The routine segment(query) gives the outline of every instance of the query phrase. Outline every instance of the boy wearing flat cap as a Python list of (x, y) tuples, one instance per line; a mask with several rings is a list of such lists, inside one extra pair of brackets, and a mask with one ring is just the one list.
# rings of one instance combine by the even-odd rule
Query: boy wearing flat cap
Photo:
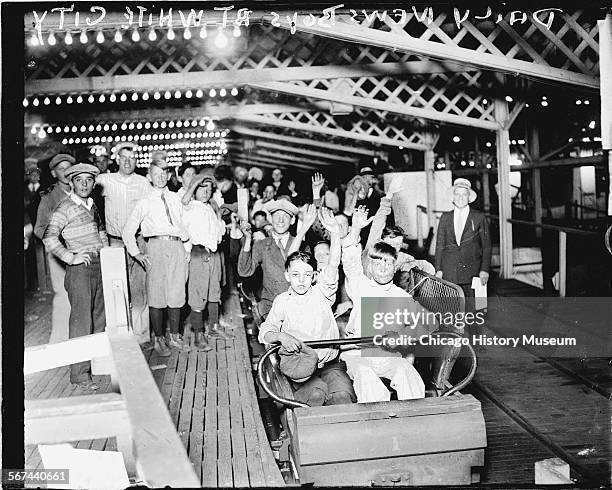
[[(219, 307), (221, 299), (222, 267), (221, 255), (218, 248), (226, 231), (225, 224), (221, 217), (221, 212), (217, 204), (212, 198), (215, 188), (212, 174), (197, 174), (191, 181), (183, 196), (182, 201), (184, 208), (184, 223), (190, 239), (191, 249), (191, 257), (189, 263), (188, 296), (188, 302), (191, 309), (191, 322), (195, 336), (195, 347), (200, 350), (207, 351), (212, 349), (207, 342), (206, 335), (208, 334), (223, 338), (230, 338), (219, 328)], [(204, 309), (208, 310), (208, 326), (204, 329)]]
[[(52, 177), (57, 181), (46, 190), (41, 192), (41, 200), (37, 211), (37, 215), (34, 226), (34, 234), (42, 240), (52, 215), (58, 204), (69, 196), (71, 191), (70, 181), (65, 174), (76, 162), (73, 156), (66, 154), (58, 154), (49, 161), (49, 167)], [(52, 287), (54, 294), (52, 306), (52, 330), (49, 343), (63, 341), (68, 339), (68, 328), (70, 312), (70, 304), (64, 284), (66, 269), (66, 265), (46, 248), (47, 259)]]
[[(64, 175), (70, 182), (72, 191), (68, 198), (60, 202), (53, 214), (44, 234), (43, 241), (47, 250), (67, 265), (64, 283), (70, 303), (69, 337), (74, 338), (104, 331), (105, 327), (105, 317), (103, 291), (99, 254), (100, 249), (108, 245), (108, 239), (97, 209), (90, 195), (95, 184), (95, 178), (99, 173), (98, 167), (88, 164), (80, 163), (67, 170)], [(72, 383), (81, 385), (85, 389), (94, 390), (98, 387), (92, 382), (90, 361), (71, 365), (70, 379)], [(66, 243), (65, 247), (60, 240), (60, 235)]]
[[(138, 201), (130, 215), (122, 231), (122, 237), (129, 254), (146, 269), (146, 286), (150, 323), (155, 335), (154, 350), (161, 356), (171, 355), (168, 346), (181, 350), (189, 350), (179, 333), (180, 311), (185, 302), (185, 286), (187, 279), (190, 250), (187, 233), (183, 221), (183, 206), (177, 194), (168, 189), (168, 170), (163, 160), (158, 160), (150, 165), (148, 176), (153, 185), (151, 192), (145, 197)], [(166, 310), (170, 329), (170, 339), (167, 346), (163, 333), (164, 317)], [(146, 244), (144, 253), (139, 249), (135, 236), (139, 226)]]
[[(266, 317), (276, 296), (286, 290), (289, 285), (285, 277), (285, 262), (288, 256), (295, 237), (290, 235), (289, 228), (294, 222), (299, 209), (288, 200), (281, 199), (267, 202), (263, 209), (271, 214), (272, 235), (254, 243), (252, 239), (251, 225), (246, 220), (242, 223), (240, 228), (245, 237), (243, 245), (238, 258), (238, 274), (243, 277), (251, 277), (260, 265), (262, 269), (263, 277), (260, 310), (262, 318)], [(309, 228), (316, 217), (316, 211), (309, 216), (310, 222), (306, 223), (306, 216), (304, 225)]]

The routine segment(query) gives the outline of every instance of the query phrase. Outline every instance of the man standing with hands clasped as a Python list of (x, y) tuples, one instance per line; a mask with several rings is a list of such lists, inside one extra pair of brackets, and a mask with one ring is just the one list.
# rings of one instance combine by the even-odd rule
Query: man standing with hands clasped
[[(437, 231), (435, 263), (437, 276), (459, 285), (464, 292), (466, 299), (466, 312), (473, 311), (474, 307), (474, 291), (472, 287), (472, 277), (479, 277), (482, 285), (486, 286), (489, 276), (491, 257), (491, 243), (488, 223), (484, 213), (470, 208), (469, 204), (476, 200), (476, 194), (472, 189), (469, 180), (462, 178), (457, 178), (453, 184), (453, 198), (454, 210), (442, 214)], [(473, 336), (479, 334), (475, 330), (478, 326), (474, 324), (471, 332)]]

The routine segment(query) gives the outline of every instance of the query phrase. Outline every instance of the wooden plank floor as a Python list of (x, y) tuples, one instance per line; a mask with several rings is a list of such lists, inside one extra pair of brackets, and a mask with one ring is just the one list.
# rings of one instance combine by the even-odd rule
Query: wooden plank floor
[[(235, 338), (227, 341), (212, 340), (213, 351), (181, 353), (173, 351), (171, 357), (161, 358), (152, 351), (144, 352), (153, 376), (168, 407), (169, 412), (196, 472), (204, 487), (273, 487), (284, 486), (284, 481), (272, 455), (258, 408), (241, 311), (237, 294), (231, 294), (225, 304), (224, 319), (231, 324)], [(64, 367), (26, 376), (25, 383), (25, 399), (39, 399), (82, 395), (69, 381), (69, 367)], [(51, 328), (51, 295), (35, 294), (25, 298), (26, 319), (24, 341), (26, 347), (48, 343)], [(73, 443), (76, 448), (117, 451), (115, 438), (80, 441)], [(28, 445), (25, 450), (26, 468), (40, 468), (42, 463), (36, 447)], [(93, 376), (100, 385), (99, 394), (110, 391), (110, 376)]]

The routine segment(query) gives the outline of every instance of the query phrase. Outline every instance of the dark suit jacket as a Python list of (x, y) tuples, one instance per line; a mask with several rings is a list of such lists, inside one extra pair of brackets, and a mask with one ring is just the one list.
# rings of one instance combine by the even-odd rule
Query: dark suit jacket
[(477, 277), (480, 271), (489, 272), (491, 259), (491, 242), (488, 222), (484, 213), (470, 208), (461, 239), (461, 246), (457, 245), (454, 227), (454, 211), (443, 213), (440, 219), (436, 240), (436, 247), (435, 266), (437, 271), (442, 271), (444, 279), (457, 284), (471, 284), (472, 277)]
[(286, 246), (284, 255), (276, 244), (273, 238), (269, 237), (253, 243), (249, 252), (240, 251), (237, 270), (239, 275), (243, 277), (249, 277), (253, 275), (260, 265), (263, 272), (263, 278), (260, 307), (260, 314), (265, 318), (271, 308), (274, 298), (281, 293), (287, 291), (289, 284), (285, 277), (285, 268), (286, 252), (295, 238), (291, 235)]

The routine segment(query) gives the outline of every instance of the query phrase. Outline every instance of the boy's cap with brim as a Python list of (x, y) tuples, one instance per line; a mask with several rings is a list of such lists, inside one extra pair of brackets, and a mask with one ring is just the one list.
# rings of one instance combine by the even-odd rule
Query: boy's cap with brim
[(318, 356), (315, 350), (310, 347), (305, 345), (299, 352), (291, 353), (287, 351), (284, 347), (281, 347), (278, 352), (280, 359), (280, 371), (286, 376), (295, 382), (301, 383), (306, 381), (313, 375), (317, 368), (318, 364)]
[(95, 176), (99, 175), (100, 171), (96, 166), (90, 164), (84, 163), (80, 163), (75, 165), (68, 169), (65, 173), (65, 177), (69, 179), (73, 179), (77, 175), (85, 173), (90, 174), (95, 177)]
[(287, 213), (292, 216), (296, 216), (298, 213), (298, 208), (294, 204), (289, 201), (285, 199), (278, 199), (267, 202), (264, 206), (263, 209), (271, 214), (277, 211), (281, 210)]
[(132, 151), (136, 151), (139, 149), (139, 145), (135, 143), (131, 142), (122, 142), (115, 145), (112, 149), (113, 153), (118, 154), (119, 151), (123, 149), (127, 149)]
[(49, 168), (50, 170), (54, 170), (59, 164), (65, 161), (73, 165), (76, 163), (76, 159), (72, 156), (68, 154), (57, 154), (50, 160), (49, 164)]

